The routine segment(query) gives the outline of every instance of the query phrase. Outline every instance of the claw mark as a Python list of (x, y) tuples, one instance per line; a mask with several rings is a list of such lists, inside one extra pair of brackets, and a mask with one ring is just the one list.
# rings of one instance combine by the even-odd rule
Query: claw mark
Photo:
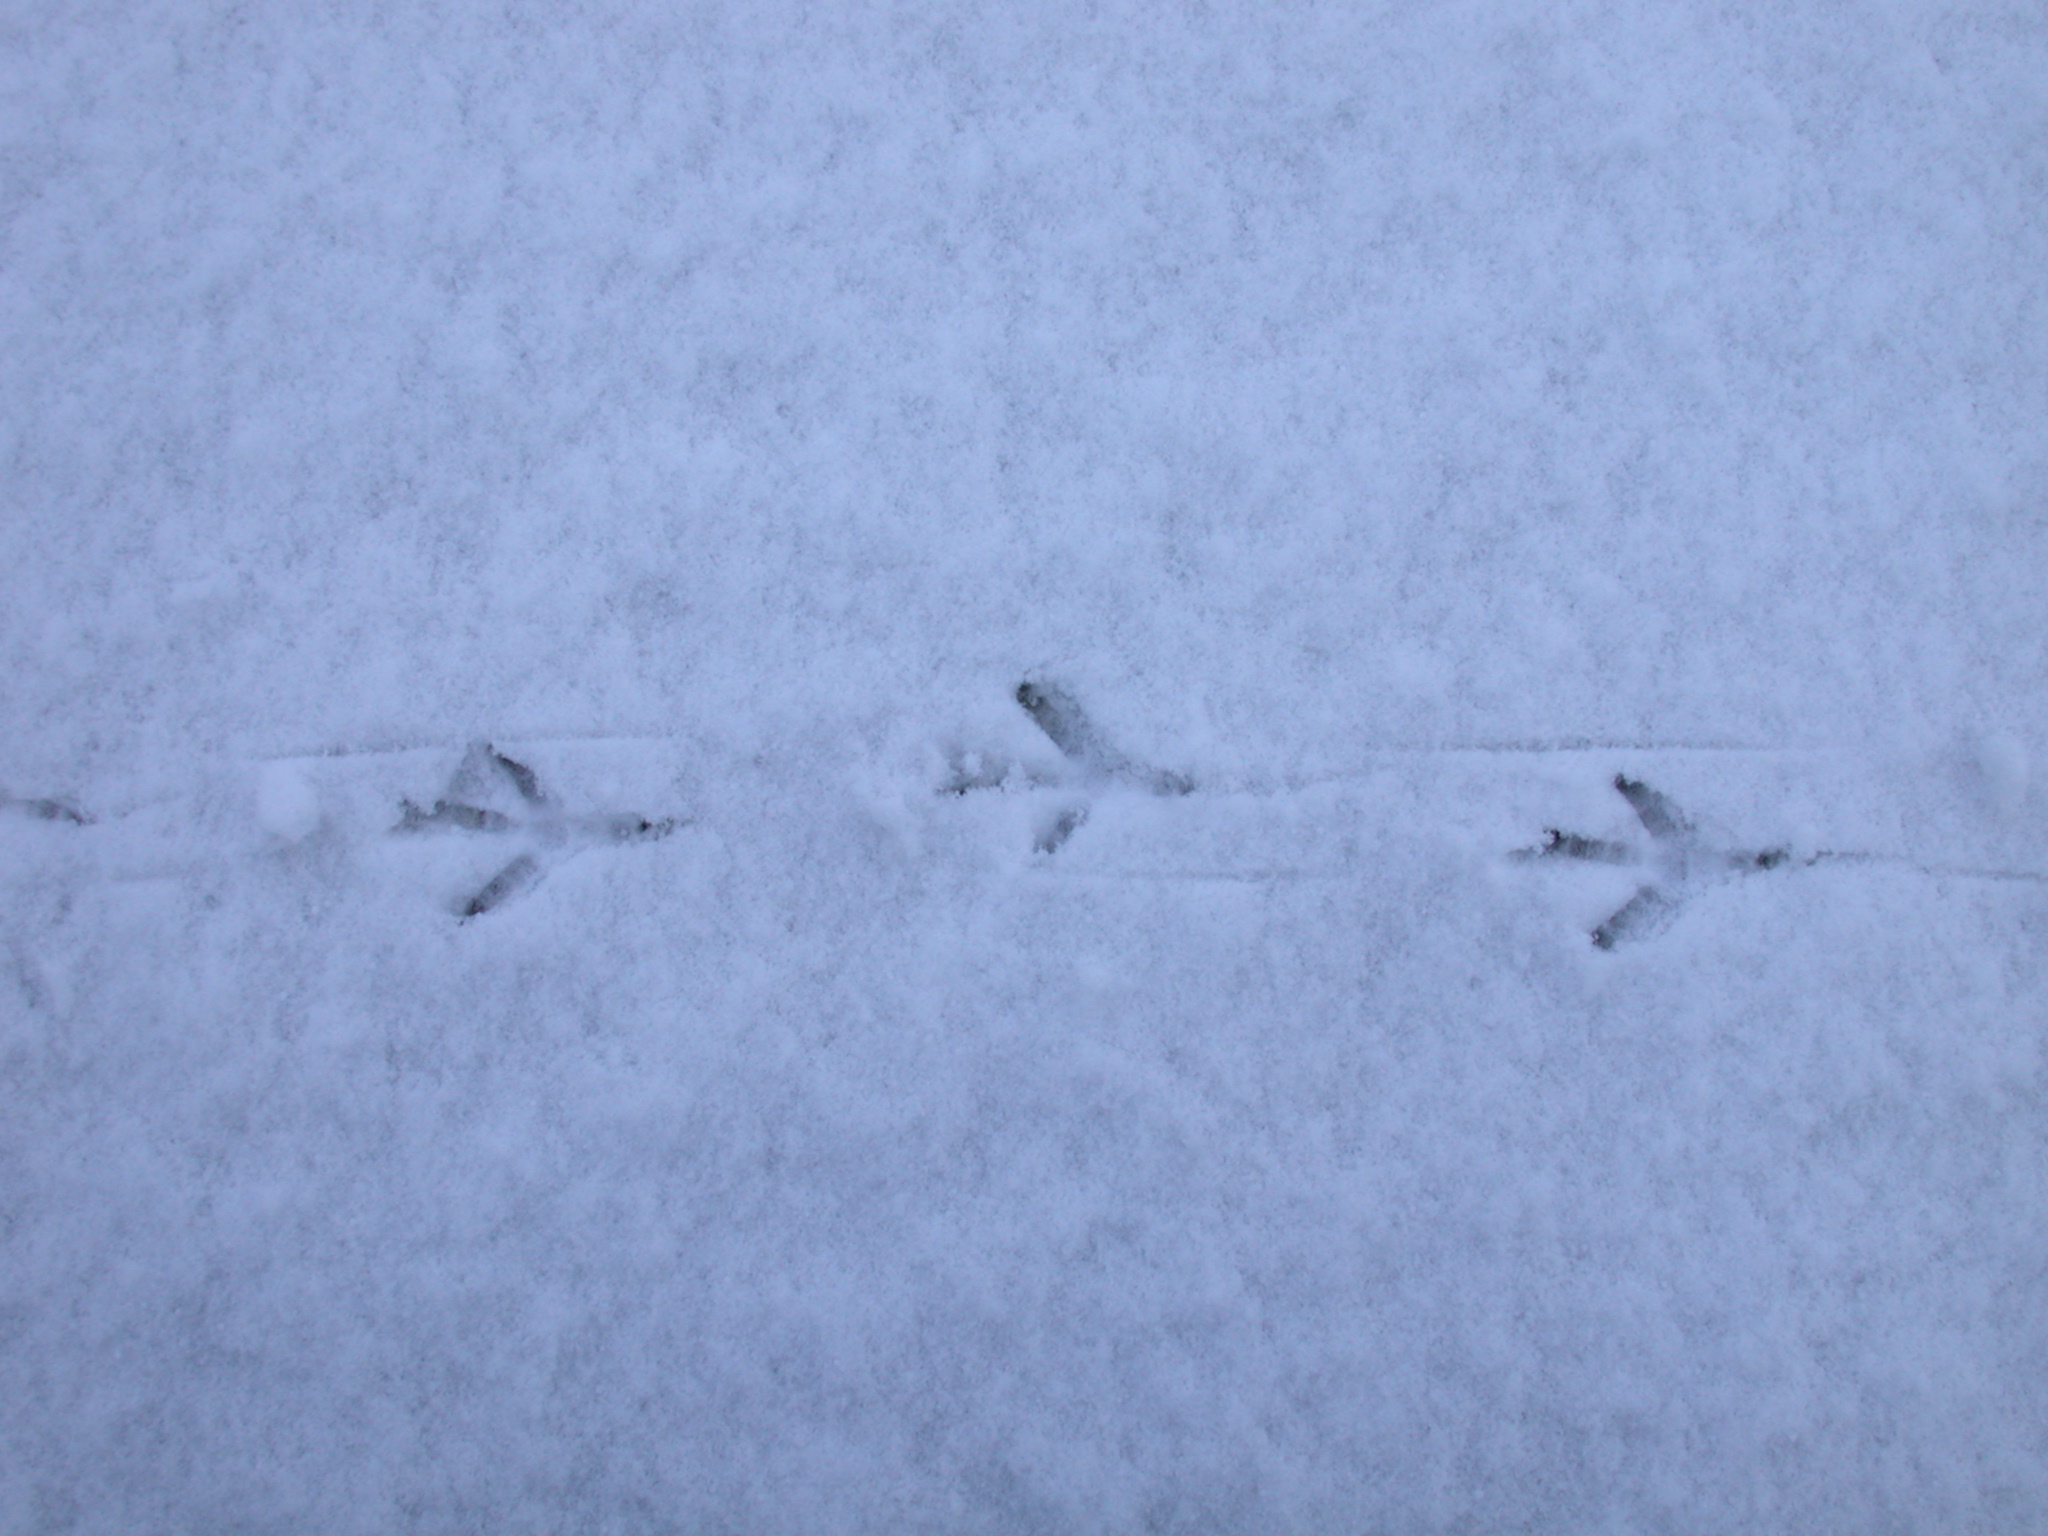
[[(1663, 883), (1647, 883), (1590, 934), (1593, 944), (1603, 950), (1656, 936), (1671, 924), (1683, 902), (1700, 883), (1704, 870), (1744, 873), (1776, 869), (1789, 862), (1789, 851), (1779, 847), (1756, 852), (1701, 849), (1694, 824), (1665, 795), (1642, 782), (1617, 773), (1612, 786), (1629, 804), (1652, 841), (1652, 861)], [(1637, 853), (1625, 843), (1588, 837), (1551, 828), (1542, 846), (1515, 851), (1510, 857), (1522, 862), (1558, 858), (1617, 864), (1636, 863)]]
[(1667, 798), (1640, 781), (1634, 781), (1618, 773), (1613, 782), (1614, 788), (1626, 798), (1653, 839), (1662, 842), (1687, 835), (1692, 829)]
[(450, 795), (460, 793), (467, 797), (488, 797), (498, 786), (509, 784), (523, 803), (536, 806), (547, 805), (547, 797), (532, 769), (500, 752), (488, 742), (472, 743), (451, 781)]
[(1634, 861), (1637, 856), (1635, 850), (1625, 843), (1591, 838), (1551, 828), (1546, 831), (1547, 842), (1539, 848), (1516, 850), (1509, 856), (1519, 862), (1556, 858), (1567, 858), (1615, 864), (1626, 864)]
[(540, 789), (537, 777), (532, 769), (492, 749), (490, 755), (493, 764), (511, 780), (520, 796), (527, 803), (537, 805), (546, 804), (546, 796)]
[(482, 915), (537, 883), (540, 876), (538, 861), (530, 854), (521, 854), (502, 869), (458, 909), (460, 917), (467, 919)]
[(1048, 855), (1056, 852), (1087, 819), (1087, 808), (1083, 806), (1065, 809), (1040, 830), (1034, 845), (1037, 852)]
[(1015, 694), (1018, 703), (1062, 753), (1096, 777), (1118, 778), (1137, 783), (1162, 796), (1180, 796), (1193, 792), (1194, 782), (1185, 775), (1138, 764), (1108, 744), (1074, 698), (1053, 684), (1035, 684), (1027, 680), (1019, 685)]
[(1041, 686), (1027, 681), (1019, 684), (1015, 694), (1018, 703), (1064, 755), (1090, 766), (1106, 767), (1111, 755), (1076, 700), (1054, 685)]
[[(396, 834), (448, 830), (491, 835), (522, 834), (547, 847), (567, 847), (569, 855), (585, 846), (653, 841), (669, 835), (679, 824), (673, 819), (656, 820), (628, 812), (571, 817), (562, 814), (532, 768), (500, 752), (488, 742), (473, 742), (449, 780), (448, 793), (426, 810), (410, 799), (400, 800), (400, 820), (391, 830)], [(455, 907), (464, 920), (485, 914), (536, 885), (544, 873), (539, 857), (531, 851), (518, 854), (473, 895)], [(496, 798), (498, 806), (477, 803)]]
[(1604, 950), (1611, 950), (1620, 942), (1651, 937), (1662, 931), (1676, 916), (1677, 904), (1653, 886), (1646, 885), (1639, 888), (1632, 898), (1591, 933), (1592, 943)]
[(423, 810), (410, 799), (401, 801), (401, 820), (393, 832), (416, 832), (443, 828), (485, 832), (502, 832), (512, 830), (515, 824), (508, 815), (461, 802), (442, 799), (436, 801), (430, 811)]

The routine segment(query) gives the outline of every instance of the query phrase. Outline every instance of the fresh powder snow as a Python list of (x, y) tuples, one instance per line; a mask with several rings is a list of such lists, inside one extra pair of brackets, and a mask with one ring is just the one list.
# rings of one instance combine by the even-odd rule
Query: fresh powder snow
[(2021, 1532), (2048, 1527), (2048, 20), (2038, 4), (846, 5), (26, 4), (0, 26), (0, 1531), (28, 1533)]

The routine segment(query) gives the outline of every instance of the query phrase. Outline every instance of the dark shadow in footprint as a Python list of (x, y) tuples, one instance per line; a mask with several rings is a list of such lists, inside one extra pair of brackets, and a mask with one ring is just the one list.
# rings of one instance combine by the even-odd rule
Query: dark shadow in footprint
[(586, 818), (583, 824), (605, 840), (613, 842), (655, 841), (667, 836), (674, 831), (678, 823), (674, 818), (650, 819), (631, 814)]
[(1165, 797), (1187, 796), (1194, 792), (1195, 784), (1192, 778), (1175, 770), (1143, 770), (1138, 780), (1153, 793)]
[(396, 832), (415, 832), (444, 829), (483, 832), (503, 832), (512, 830), (515, 824), (509, 816), (463, 802), (443, 799), (436, 801), (431, 810), (424, 810), (408, 798), (401, 801), (401, 820), (392, 830)]
[(1661, 932), (1676, 916), (1677, 904), (1653, 886), (1644, 885), (1632, 898), (1591, 933), (1593, 945), (1610, 951), (1620, 942), (1644, 939)]
[(57, 822), (80, 826), (91, 825), (93, 819), (69, 801), (53, 798), (15, 798), (0, 791), (0, 807), (13, 810), (32, 819)]
[(508, 787), (528, 806), (545, 806), (549, 800), (532, 769), (500, 752), (487, 741), (472, 744), (450, 781), (450, 796), (466, 799), (486, 799)]
[(1614, 864), (1627, 864), (1635, 861), (1638, 853), (1626, 843), (1586, 837), (1551, 828), (1546, 830), (1547, 841), (1540, 847), (1514, 850), (1509, 856), (1518, 862), (1562, 858)]
[(488, 912), (536, 884), (541, 874), (538, 862), (531, 854), (522, 854), (510, 862), (457, 910), (463, 919), (473, 918)]
[(1632, 780), (1618, 773), (1613, 781), (1613, 787), (1627, 799), (1647, 831), (1659, 842), (1665, 842), (1689, 835), (1692, 829), (1690, 824), (1664, 795), (1639, 781)]
[(1033, 845), (1038, 853), (1048, 855), (1053, 854), (1068, 841), (1076, 830), (1087, 820), (1087, 807), (1071, 807), (1061, 812), (1041, 828)]
[(1065, 756), (1102, 771), (1107, 771), (1114, 759), (1076, 699), (1057, 686), (1036, 684), (1026, 680), (1014, 692), (1017, 702)]
[(537, 776), (531, 768), (508, 757), (485, 744), (484, 750), (488, 755), (490, 764), (512, 783), (522, 800), (533, 805), (547, 804), (547, 797), (540, 787)]

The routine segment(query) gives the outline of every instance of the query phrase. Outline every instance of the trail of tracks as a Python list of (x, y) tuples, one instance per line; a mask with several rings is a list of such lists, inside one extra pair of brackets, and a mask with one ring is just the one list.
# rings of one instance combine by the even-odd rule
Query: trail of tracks
[[(1153, 833), (1206, 820), (1197, 807), (1297, 801), (1403, 776), (1402, 764), (1577, 757), (1604, 764), (1698, 757), (1753, 758), (1768, 763), (1828, 757), (1828, 748), (1717, 740), (1660, 741), (1571, 737), (1393, 744), (1370, 747), (1345, 768), (1300, 774), (1224, 773), (1206, 777), (1155, 765), (1119, 748), (1073, 694), (1053, 681), (1027, 680), (1015, 689), (1015, 703), (1053, 751), (1026, 763), (1002, 753), (956, 750), (934, 790), (941, 800), (999, 795), (1027, 820), (1035, 873), (1086, 881), (1263, 884), (1370, 880), (1375, 868), (1354, 849), (1327, 863), (1307, 846), (1308, 858), (1246, 859), (1196, 858), (1180, 868), (1147, 857), (1107, 868), (1101, 856), (1076, 860), (1072, 849), (1099, 840), (1090, 817), (1105, 795), (1160, 807), (1144, 825)], [(573, 756), (581, 749), (629, 749), (623, 763), (643, 755), (703, 759), (704, 743), (687, 732), (569, 732), (520, 736), (504, 746), (436, 738), (275, 744), (234, 761), (321, 773), (321, 763), (456, 757), (444, 792), (425, 804), (399, 794), (381, 826), (354, 835), (445, 833), (507, 841), (494, 873), (452, 903), (458, 918), (479, 918), (533, 889), (551, 866), (592, 846), (661, 840), (689, 818), (620, 811), (569, 811), (525, 759)], [(1550, 826), (1536, 845), (1500, 851), (1517, 862), (1604, 864), (1641, 872), (1639, 888), (1591, 936), (1602, 949), (1655, 936), (1706, 883), (1779, 869), (1881, 865), (1929, 878), (2048, 884), (2048, 872), (1926, 858), (1907, 849), (1728, 849), (1709, 843), (1663, 792), (1621, 773), (1611, 781), (1633, 811), (1648, 846)], [(52, 836), (80, 835), (102, 840), (132, 818), (176, 804), (178, 795), (159, 795), (124, 808), (92, 808), (59, 796), (15, 796), (0, 790), (0, 814), (49, 824)], [(201, 856), (145, 860), (156, 878), (203, 865)], [(1306, 823), (1292, 811), (1287, 835), (1299, 845)], [(720, 771), (744, 773), (749, 765), (735, 759)], [(180, 841), (167, 826), (155, 841)]]

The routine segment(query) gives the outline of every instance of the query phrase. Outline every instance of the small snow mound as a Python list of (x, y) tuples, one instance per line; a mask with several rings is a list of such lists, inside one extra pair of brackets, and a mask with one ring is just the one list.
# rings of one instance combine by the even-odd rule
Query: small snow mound
[(286, 841), (299, 842), (309, 836), (320, 824), (320, 812), (317, 792), (302, 769), (290, 763), (268, 763), (260, 771), (257, 790), (257, 817), (264, 830)]

